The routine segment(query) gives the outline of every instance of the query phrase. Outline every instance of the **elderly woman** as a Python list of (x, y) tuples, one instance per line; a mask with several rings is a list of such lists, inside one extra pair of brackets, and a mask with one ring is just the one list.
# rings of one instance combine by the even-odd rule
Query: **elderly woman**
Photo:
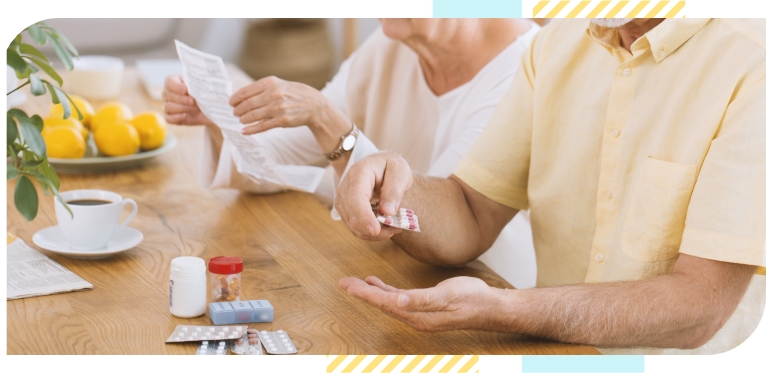
[[(340, 68), (333, 80), (320, 92), (306, 85), (270, 77), (259, 80), (235, 92), (230, 101), (234, 113), (244, 125), (242, 132), (252, 141), (266, 148), (278, 163), (288, 165), (330, 166), (316, 193), (320, 199), (331, 203), (338, 181), (353, 163), (381, 149), (391, 150), (403, 155), (414, 171), (441, 177), (449, 176), (484, 127), (501, 97), (508, 89), (522, 54), (539, 28), (533, 22), (517, 19), (381, 19), (381, 26)], [(203, 115), (178, 75), (167, 79), (165, 85), (165, 118), (170, 123), (186, 125), (206, 124), (200, 181), (205, 188), (230, 187), (257, 193), (274, 193), (285, 188), (239, 173), (235, 164), (234, 147), (223, 139), (220, 129)], [(528, 218), (519, 213), (499, 237), (494, 246), (480, 259), (518, 288), (534, 287), (536, 271)]]

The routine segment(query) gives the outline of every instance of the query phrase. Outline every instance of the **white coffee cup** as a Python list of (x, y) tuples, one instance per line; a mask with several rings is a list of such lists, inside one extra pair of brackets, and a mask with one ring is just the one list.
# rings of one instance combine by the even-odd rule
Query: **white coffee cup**
[(75, 94), (81, 95), (87, 98), (98, 99), (110, 99), (117, 98), (120, 93), (124, 63), (121, 59), (109, 56), (80, 56), (74, 63), (74, 69), (68, 73), (66, 80), (69, 91)]
[[(130, 198), (123, 199), (119, 194), (102, 190), (74, 190), (60, 193), (62, 198), (67, 204), (72, 214), (56, 199), (55, 204), (55, 211), (59, 226), (70, 247), (76, 250), (89, 251), (105, 248), (107, 243), (117, 230), (126, 226), (137, 215), (137, 204)], [(120, 215), (125, 205), (132, 205), (132, 212), (123, 222), (119, 222)], [(92, 204), (86, 205), (84, 201), (101, 201), (101, 204)]]

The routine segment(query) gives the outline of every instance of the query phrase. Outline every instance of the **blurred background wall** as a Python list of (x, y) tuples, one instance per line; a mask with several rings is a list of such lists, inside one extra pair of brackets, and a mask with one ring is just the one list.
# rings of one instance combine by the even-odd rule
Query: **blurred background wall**
[(175, 58), (176, 54), (173, 40), (177, 39), (193, 47), (222, 57), (225, 61), (237, 64), (255, 79), (270, 75), (276, 75), (286, 79), (300, 81), (320, 89), (334, 74), (341, 62), (379, 26), (376, 19), (165, 19), (52, 19), (47, 22), (58, 29), (72, 41), (82, 55), (110, 55), (120, 57), (129, 65), (140, 59)]

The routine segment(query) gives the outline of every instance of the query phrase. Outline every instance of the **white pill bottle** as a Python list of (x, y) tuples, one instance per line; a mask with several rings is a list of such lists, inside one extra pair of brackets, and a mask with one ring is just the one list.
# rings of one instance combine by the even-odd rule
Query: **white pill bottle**
[(174, 258), (171, 262), (171, 268), (169, 282), (169, 311), (175, 316), (185, 318), (192, 318), (204, 315), (206, 307), (206, 295), (207, 289), (206, 264), (204, 260), (197, 257), (183, 256)]

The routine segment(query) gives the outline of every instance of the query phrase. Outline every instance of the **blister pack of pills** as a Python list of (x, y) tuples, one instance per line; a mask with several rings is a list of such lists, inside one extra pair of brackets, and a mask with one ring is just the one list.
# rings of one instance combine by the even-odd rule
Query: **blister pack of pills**
[(226, 341), (213, 341), (205, 340), (200, 343), (195, 354), (196, 355), (226, 355), (228, 342)]
[(231, 351), (233, 354), (250, 355), (261, 355), (263, 354), (261, 346), (262, 346), (257, 330), (253, 329), (249, 329), (246, 334), (236, 340), (232, 341), (231, 346)]
[(270, 332), (263, 330), (257, 333), (259, 336), (266, 352), (270, 354), (296, 354), (298, 351), (285, 331), (279, 330), (275, 332)]
[(246, 333), (247, 327), (246, 325), (212, 326), (178, 325), (165, 342), (167, 343), (201, 341), (217, 341), (222, 340), (237, 339)]
[(378, 205), (371, 205), (377, 219), (381, 224), (393, 227), (417, 232), (421, 232), (417, 217), (412, 209), (400, 208), (396, 215), (390, 216), (383, 215), (378, 212)]

